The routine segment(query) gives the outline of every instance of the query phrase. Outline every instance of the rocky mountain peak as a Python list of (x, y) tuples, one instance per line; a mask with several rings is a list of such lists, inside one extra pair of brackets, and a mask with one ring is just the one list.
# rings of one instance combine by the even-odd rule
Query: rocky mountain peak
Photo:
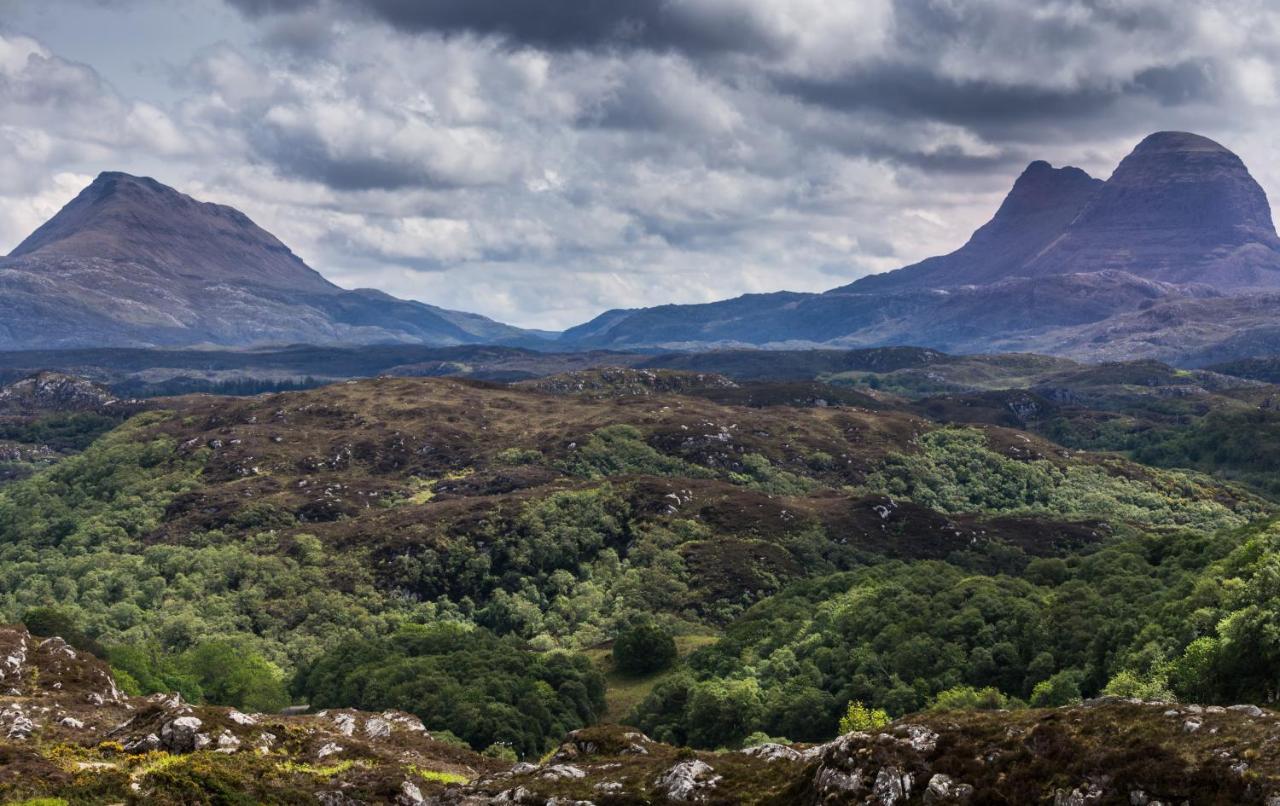
[(930, 287), (937, 288), (994, 282), (1021, 273), (1025, 264), (1052, 242), (1094, 197), (1103, 182), (1075, 167), (1056, 168), (1043, 159), (1030, 163), (1018, 178), (991, 220), (976, 231), (965, 245), (951, 254), (930, 259), (894, 272), (865, 278), (835, 291), (875, 291)]
[(316, 293), (333, 293), (339, 290), (292, 253), (282, 242), (255, 224), (248, 216), (229, 206), (198, 201), (151, 178), (116, 172), (104, 172), (45, 224), (30, 235), (10, 254), (9, 258), (129, 261), (146, 265), (172, 277), (238, 283)]
[(1075, 228), (1113, 229), (1158, 228), (1170, 234), (1219, 230), (1227, 243), (1260, 237), (1276, 238), (1266, 194), (1237, 155), (1211, 139), (1187, 132), (1158, 132), (1143, 139), (1118, 166), (1092, 204), (1082, 214)]
[(1028, 265), (1028, 274), (1039, 275), (1087, 271), (1120, 270), (1150, 279), (1174, 283), (1204, 283), (1221, 290), (1275, 287), (1280, 281), (1280, 240), (1276, 236), (1266, 195), (1238, 156), (1210, 138), (1188, 132), (1157, 132), (1140, 141), (1059, 237)]
[(993, 223), (1045, 212), (1056, 212), (1083, 198), (1090, 196), (1103, 183), (1079, 168), (1068, 166), (1055, 168), (1045, 160), (1037, 160), (1030, 163), (1016, 181), (993, 218)]
[(344, 291), (308, 266), (281, 241), (231, 206), (199, 201), (151, 178), (105, 171), (0, 262), (0, 349), (101, 346), (314, 344), (404, 342), (443, 345), (483, 342), (542, 341), (540, 336), (475, 315), (447, 310), (369, 290)]
[(1133, 150), (1133, 154), (1180, 152), (1212, 152), (1232, 154), (1227, 148), (1207, 137), (1190, 132), (1174, 131), (1159, 131), (1146, 136)]

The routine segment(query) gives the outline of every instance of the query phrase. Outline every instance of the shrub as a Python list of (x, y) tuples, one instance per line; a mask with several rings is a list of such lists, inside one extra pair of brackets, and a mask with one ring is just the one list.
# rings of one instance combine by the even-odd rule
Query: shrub
[(593, 722), (604, 707), (604, 679), (588, 658), (562, 651), (535, 653), (514, 637), (499, 638), (487, 630), (451, 622), (405, 625), (389, 637), (343, 642), (324, 654), (298, 678), (297, 691), (317, 707), (355, 707), (367, 710), (401, 709), (418, 715), (431, 730), (448, 729), (475, 748), (503, 745), (524, 758), (541, 754), (571, 730)]
[(636, 675), (650, 674), (669, 668), (677, 657), (677, 646), (671, 633), (651, 619), (643, 619), (622, 631), (615, 640), (612, 653), (616, 667), (625, 674)]
[(1134, 698), (1149, 701), (1160, 701), (1169, 702), (1176, 701), (1176, 697), (1169, 688), (1166, 676), (1162, 674), (1155, 674), (1145, 678), (1131, 671), (1125, 670), (1113, 676), (1102, 691), (1105, 695)]
[(939, 692), (935, 697), (929, 707), (935, 710), (997, 710), (1007, 708), (1009, 704), (1009, 698), (997, 689), (989, 686), (979, 689), (964, 684)]
[(257, 653), (231, 641), (207, 641), (190, 650), (181, 660), (188, 674), (198, 682), (210, 702), (261, 712), (278, 712), (290, 703), (280, 669)]
[(1079, 669), (1068, 669), (1057, 673), (1049, 678), (1036, 684), (1032, 691), (1030, 703), (1033, 707), (1055, 707), (1078, 703), (1081, 699), (1080, 685), (1084, 675)]
[(891, 720), (887, 712), (882, 709), (870, 709), (860, 701), (852, 701), (848, 705), (845, 715), (840, 719), (839, 728), (841, 734), (856, 732), (868, 732), (876, 730), (889, 724)]
[(519, 756), (509, 743), (503, 742), (496, 742), (491, 744), (483, 750), (482, 755), (491, 758), (510, 763), (514, 763), (519, 760)]

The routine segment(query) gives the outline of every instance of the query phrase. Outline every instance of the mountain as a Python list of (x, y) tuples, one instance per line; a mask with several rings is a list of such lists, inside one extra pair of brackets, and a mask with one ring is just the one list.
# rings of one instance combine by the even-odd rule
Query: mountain
[(818, 294), (779, 292), (711, 303), (608, 312), (565, 333), (563, 339), (578, 346), (603, 348), (743, 346), (786, 347), (868, 347), (910, 343), (952, 352), (1037, 351), (1089, 359), (1157, 358), (1185, 362), (1224, 360), (1277, 341), (1280, 319), (1268, 293), (1280, 291), (1280, 248), (1266, 196), (1237, 155), (1210, 139), (1185, 132), (1158, 132), (1142, 140), (1104, 183), (1073, 167), (1055, 168), (1043, 161), (1032, 162), (1018, 178), (994, 216), (954, 252)]
[(1074, 167), (1055, 168), (1045, 161), (1039, 160), (1030, 164), (1019, 177), (992, 219), (974, 232), (969, 241), (958, 250), (948, 255), (930, 258), (897, 271), (871, 276), (855, 284), (860, 291), (891, 289), (940, 287), (994, 282), (1019, 273), (1019, 269), (1049, 246), (1095, 197), (1103, 182)]
[(230, 206), (200, 202), (150, 178), (109, 171), (101, 175), (0, 262), (0, 348), (119, 346), (242, 345), (291, 342), (334, 343), (402, 342), (441, 345), (483, 342), (538, 342), (536, 335), (474, 315), (455, 312), (365, 289), (347, 291), (329, 282), (272, 235)]
[(1027, 263), (1027, 270), (1036, 275), (1107, 269), (1127, 271), (1150, 279), (1174, 283), (1206, 283), (1220, 290), (1280, 287), (1280, 247), (1265, 194), (1237, 155), (1209, 139), (1189, 133), (1163, 132), (1148, 136), (1126, 157), (1087, 205), (1046, 250)]

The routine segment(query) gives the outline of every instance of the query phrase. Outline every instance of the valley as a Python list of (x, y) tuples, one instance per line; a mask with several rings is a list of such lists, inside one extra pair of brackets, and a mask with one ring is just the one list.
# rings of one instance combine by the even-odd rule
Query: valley
[[(1038, 737), (1052, 709), (1088, 701), (1068, 742), (1088, 742), (1093, 719), (1166, 746), (1159, 708), (1122, 702), (1267, 703), (1271, 693), (1264, 616), (1274, 602), (1265, 581), (1277, 552), (1268, 436), (1275, 387), (1255, 379), (1146, 362), (1094, 365), (1035, 355), (954, 356), (928, 350), (626, 354), (633, 366), (586, 367), (618, 357), (487, 352), (444, 364), (461, 376), (352, 378), (316, 388), (238, 397), (198, 394), (118, 400), (107, 388), (50, 373), (0, 391), (30, 440), (71, 427), (86, 409), (106, 418), (48, 462), (0, 487), (0, 614), (102, 657), (128, 696), (179, 693), (188, 702), (269, 714), (291, 704), (413, 714), (433, 737), (453, 744), (461, 782), (444, 786), (367, 753), (354, 767), (449, 798), (485, 798), (516, 789), (577, 798), (612, 780), (607, 723), (634, 726), (652, 745), (619, 804), (687, 757), (659, 747), (695, 747), (719, 778), (705, 790), (709, 801), (775, 803), (821, 798), (822, 759), (850, 702), (947, 735), (958, 717), (974, 742), (991, 719), (1024, 719)], [(925, 761), (883, 760), (899, 772), (1008, 793), (1019, 773), (1001, 783), (953, 765), (951, 750)], [(615, 642), (631, 634), (675, 649), (654, 671), (622, 672)], [(316, 780), (361, 784), (302, 745), (283, 751)], [(180, 803), (185, 753), (161, 749), (174, 757), (174, 779), (148, 778), (149, 799)], [(1096, 756), (1066, 791), (1105, 771), (1119, 786), (1146, 787), (1109, 757)], [(8, 784), (8, 796), (68, 793), (57, 776)], [(559, 748), (559, 757), (513, 779), (485, 777)], [(585, 752), (559, 746), (568, 732), (604, 730)], [(602, 771), (562, 780), (539, 770), (598, 763)], [(1240, 798), (1269, 793), (1266, 777), (1246, 777)], [(759, 746), (790, 761), (714, 753)], [(79, 772), (76, 781), (110, 789), (116, 777)], [(88, 749), (92, 769), (131, 769)], [(207, 774), (241, 780), (215, 753)], [(1160, 779), (1159, 785), (1189, 793), (1187, 778)]]

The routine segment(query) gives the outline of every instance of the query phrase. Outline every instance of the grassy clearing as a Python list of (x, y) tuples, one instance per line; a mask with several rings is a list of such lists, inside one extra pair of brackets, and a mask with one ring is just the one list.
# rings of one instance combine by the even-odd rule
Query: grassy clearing
[[(624, 722), (635, 706), (645, 699), (659, 682), (675, 670), (671, 669), (650, 675), (637, 677), (623, 674), (614, 668), (611, 646), (587, 649), (585, 653), (606, 676), (606, 709), (602, 722)], [(679, 658), (684, 659), (693, 652), (718, 640), (718, 635), (701, 633), (675, 636)]]

